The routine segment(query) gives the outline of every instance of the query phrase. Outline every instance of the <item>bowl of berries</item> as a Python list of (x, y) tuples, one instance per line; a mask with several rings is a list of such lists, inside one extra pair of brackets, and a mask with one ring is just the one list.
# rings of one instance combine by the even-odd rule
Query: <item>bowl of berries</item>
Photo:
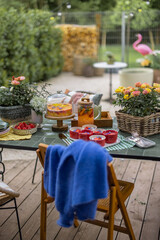
[(95, 142), (99, 144), (103, 147), (105, 146), (105, 141), (106, 137), (102, 135), (93, 135), (89, 137), (90, 141), (91, 141)]
[(30, 135), (36, 132), (37, 130), (37, 124), (30, 122), (21, 122), (19, 123), (18, 123), (12, 126), (13, 132), (14, 134), (21, 135)]
[(115, 143), (117, 140), (118, 132), (114, 130), (106, 130), (102, 132), (104, 133), (103, 134), (106, 138), (106, 143), (111, 144), (111, 143)]
[(89, 130), (85, 129), (87, 130), (82, 130), (79, 134), (79, 139), (86, 140), (84, 141), (89, 141), (89, 138), (92, 134), (93, 136), (93, 131)]
[(70, 138), (75, 139), (79, 139), (79, 134), (81, 131), (81, 127), (71, 127), (70, 130)]

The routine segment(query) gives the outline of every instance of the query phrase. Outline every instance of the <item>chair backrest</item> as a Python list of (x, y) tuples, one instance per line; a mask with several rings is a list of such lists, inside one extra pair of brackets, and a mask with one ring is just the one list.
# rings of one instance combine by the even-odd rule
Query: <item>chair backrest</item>
[[(110, 164), (109, 162), (107, 166), (108, 172), (108, 177), (109, 185), (112, 186), (116, 186), (118, 192), (120, 192), (120, 189), (117, 178), (116, 179), (116, 175), (112, 164), (110, 161)], [(36, 150), (38, 151), (36, 151), (41, 163), (42, 167), (44, 168), (45, 155), (48, 145), (41, 143), (39, 145), (39, 149)]]
[[(133, 183), (125, 182), (126, 181), (117, 180), (114, 168), (111, 162), (107, 164), (108, 178), (110, 189), (108, 196), (108, 198), (104, 199), (99, 199), (97, 207), (97, 210), (105, 213), (105, 215), (103, 221), (95, 220), (89, 220), (91, 219), (85, 220), (85, 221), (89, 223), (108, 228), (108, 240), (112, 240), (113, 238), (113, 230), (124, 233), (128, 234), (130, 237), (130, 239), (135, 240), (134, 232), (133, 231), (124, 202), (132, 192), (134, 185)], [(46, 215), (47, 217), (46, 208), (47, 210), (46, 204), (54, 201), (54, 198), (47, 196), (47, 194), (44, 189), (43, 182), (43, 172), (42, 175), (42, 180), (41, 203), (41, 218), (40, 239), (42, 240), (46, 240)], [(44, 144), (40, 143), (42, 144), (39, 144), (39, 149), (37, 150), (37, 154), (40, 160), (42, 166), (44, 169), (44, 166), (45, 156), (48, 145)], [(120, 208), (126, 227), (126, 228), (120, 226), (114, 225), (114, 215), (119, 208)], [(76, 218), (74, 220), (74, 226), (78, 226), (78, 222)], [(109, 222), (104, 224), (104, 219), (109, 220), (107, 221)]]
[(39, 147), (36, 152), (38, 156), (42, 166), (44, 169), (44, 164), (45, 156), (48, 145), (41, 143), (40, 142)]

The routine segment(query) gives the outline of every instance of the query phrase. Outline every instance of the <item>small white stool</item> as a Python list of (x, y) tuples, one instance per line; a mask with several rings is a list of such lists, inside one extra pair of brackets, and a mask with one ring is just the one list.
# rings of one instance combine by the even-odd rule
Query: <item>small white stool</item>
[(151, 85), (152, 85), (153, 81), (153, 69), (149, 68), (129, 68), (121, 70), (119, 72), (120, 83), (120, 86), (128, 87), (129, 86), (135, 87), (135, 84), (136, 82), (147, 83)]

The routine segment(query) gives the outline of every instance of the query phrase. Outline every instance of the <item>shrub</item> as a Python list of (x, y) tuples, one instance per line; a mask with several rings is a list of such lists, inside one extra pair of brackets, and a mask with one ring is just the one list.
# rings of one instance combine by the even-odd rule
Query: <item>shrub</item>
[(1, 8), (0, 9), (0, 20), (1, 24), (0, 33), (0, 83), (4, 84), (5, 79), (13, 75), (18, 75), (23, 74), (31, 82), (36, 82), (45, 80), (50, 77), (57, 75), (62, 69), (63, 65), (63, 59), (61, 53), (61, 42), (62, 38), (60, 29), (55, 28), (54, 25), (55, 25), (54, 20), (50, 20), (51, 13), (46, 11), (36, 10), (32, 10), (25, 12), (24, 10), (18, 11), (14, 9), (11, 9), (7, 11)]

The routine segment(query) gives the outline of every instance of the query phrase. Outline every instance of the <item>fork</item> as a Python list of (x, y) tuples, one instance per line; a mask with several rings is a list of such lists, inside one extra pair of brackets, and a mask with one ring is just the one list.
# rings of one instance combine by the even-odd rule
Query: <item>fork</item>
[(60, 133), (59, 132), (59, 137), (67, 146), (71, 144), (70, 143), (65, 135), (66, 134)]

